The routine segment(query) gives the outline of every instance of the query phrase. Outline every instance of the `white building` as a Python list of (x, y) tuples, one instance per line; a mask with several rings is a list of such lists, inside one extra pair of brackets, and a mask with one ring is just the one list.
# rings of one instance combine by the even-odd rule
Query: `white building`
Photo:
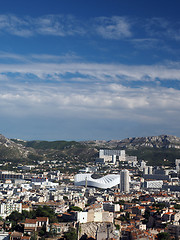
[(137, 156), (130, 156), (126, 155), (125, 158), (126, 158), (126, 162), (128, 162), (128, 166), (129, 165), (133, 167), (137, 166), (138, 163)]
[(144, 183), (144, 187), (148, 189), (161, 189), (163, 185), (163, 181), (161, 180), (157, 181), (145, 181)]
[(13, 179), (23, 179), (24, 177), (24, 175), (20, 173), (18, 173), (11, 171), (0, 171), (0, 180)]
[(111, 188), (115, 186), (120, 184), (120, 175), (118, 174), (109, 174), (100, 178), (96, 179), (92, 178), (92, 174), (87, 173), (85, 174), (77, 174), (75, 175), (74, 184), (77, 186), (84, 186), (95, 187), (104, 189)]
[(13, 211), (17, 211), (21, 213), (22, 213), (22, 203), (18, 203), (8, 202), (6, 203), (1, 203), (0, 206), (0, 216), (3, 218), (5, 218), (10, 215)]
[(108, 162), (112, 161), (115, 165), (116, 161), (116, 157), (117, 157), (119, 161), (126, 161), (126, 159), (125, 150), (116, 150), (104, 149), (100, 149), (99, 154), (99, 158), (102, 158), (106, 161), (104, 162)]
[(77, 215), (77, 220), (79, 223), (96, 222), (106, 222), (113, 223), (113, 216), (114, 216), (112, 212), (104, 211), (98, 211), (90, 210), (87, 212), (78, 212)]
[(148, 167), (146, 166), (144, 167), (143, 168), (143, 174), (148, 174)]
[(22, 170), (26, 170), (29, 171), (34, 168), (35, 168), (35, 165), (25, 165), (21, 167)]
[(10, 240), (10, 233), (8, 232), (0, 232), (0, 240)]
[(153, 174), (153, 167), (152, 166), (148, 166), (148, 174), (151, 174), (149, 175)]
[(116, 150), (104, 149), (100, 149), (99, 154), (99, 156), (100, 158), (104, 156), (110, 156), (114, 155), (119, 156), (125, 156), (125, 150)]
[(147, 174), (152, 175), (153, 173), (153, 167), (151, 166), (147, 166), (143, 167), (143, 174)]
[(143, 159), (140, 164), (140, 170), (144, 170), (142, 169), (146, 167), (146, 163)]
[(129, 172), (126, 168), (124, 171), (123, 169), (120, 173), (120, 191), (123, 192), (129, 192)]
[(180, 159), (176, 159), (175, 162), (177, 172), (178, 171), (180, 171)]

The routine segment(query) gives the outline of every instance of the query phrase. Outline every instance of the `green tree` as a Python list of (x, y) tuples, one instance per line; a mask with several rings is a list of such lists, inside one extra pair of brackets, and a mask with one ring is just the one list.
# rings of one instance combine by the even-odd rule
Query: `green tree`
[(70, 206), (68, 212), (73, 211), (81, 211), (83, 210), (79, 207), (75, 206)]
[(33, 216), (32, 212), (34, 211), (30, 211), (24, 210), (23, 209), (22, 214), (23, 219), (30, 218), (32, 218), (32, 214)]
[(120, 201), (116, 203), (119, 203), (120, 205), (124, 205), (125, 201), (123, 200), (118, 200)]
[(170, 240), (170, 235), (169, 234), (165, 232), (160, 232), (162, 233), (157, 234), (157, 239), (160, 240)]
[(30, 240), (37, 240), (38, 238), (38, 233), (37, 232), (33, 232), (31, 236)]
[(38, 207), (35, 211), (35, 217), (48, 217), (50, 221), (50, 223), (57, 222), (57, 220), (55, 212), (50, 207), (45, 205), (46, 206), (41, 207), (43, 206), (38, 206)]
[(46, 235), (46, 229), (45, 225), (44, 225), (39, 232), (39, 236), (41, 236), (42, 237)]
[(115, 224), (116, 230), (120, 230), (120, 225), (119, 224)]
[(67, 240), (77, 240), (77, 234), (75, 229), (74, 228), (70, 228), (68, 232), (64, 233), (64, 238)]
[(68, 200), (68, 197), (67, 196), (63, 196), (63, 200), (66, 201)]
[(180, 204), (175, 204), (174, 207), (176, 209), (180, 209)]
[(7, 218), (9, 221), (13, 221), (17, 223), (18, 221), (23, 220), (22, 214), (17, 211), (13, 211)]

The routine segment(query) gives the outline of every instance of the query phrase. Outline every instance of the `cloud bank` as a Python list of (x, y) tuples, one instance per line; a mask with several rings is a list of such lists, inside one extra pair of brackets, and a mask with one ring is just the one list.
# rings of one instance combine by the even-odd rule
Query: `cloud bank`
[[(180, 120), (179, 112), (180, 106), (180, 87), (172, 88), (164, 87), (162, 83), (169, 80), (180, 81), (180, 71), (177, 63), (169, 65), (132, 66), (117, 64), (77, 63), (45, 63), (40, 61), (35, 63), (29, 62), (32, 57), (23, 64), (5, 64), (0, 66), (0, 79), (1, 83), (0, 96), (0, 106), (1, 114), (12, 116), (30, 116), (34, 115), (41, 116), (46, 116), (55, 115), (59, 117), (63, 116), (74, 117), (78, 119), (82, 118), (95, 119), (101, 118), (106, 119), (123, 119), (144, 122), (159, 124), (171, 119), (176, 122)], [(36, 58), (42, 59), (40, 56)], [(137, 82), (141, 83), (139, 86)]]
[[(0, 34), (9, 34), (21, 37), (31, 37), (35, 35), (42, 35), (57, 36), (61, 37), (72, 36), (98, 35), (105, 39), (114, 40), (118, 40), (132, 38), (137, 39), (136, 32), (140, 30), (146, 32), (146, 36), (150, 38), (149, 39), (154, 41), (163, 37), (173, 39), (179, 42), (180, 38), (180, 31), (178, 30), (180, 26), (179, 22), (172, 22), (162, 18), (141, 19), (124, 17), (125, 16), (114, 16), (108, 17), (104, 16), (88, 19), (85, 21), (76, 17), (72, 15), (61, 15), (63, 14), (56, 15), (50, 14), (37, 17), (25, 16), (24, 17), (11, 14), (0, 14)], [(144, 39), (144, 36), (139, 39)]]
[[(11, 14), (0, 14), (0, 35), (4, 42), (12, 37), (14, 44), (12, 44), (12, 53), (8, 41), (0, 53), (0, 105), (1, 119), (31, 119), (33, 115), (42, 120), (52, 118), (69, 120), (78, 122), (83, 119), (84, 127), (87, 121), (100, 122), (99, 127), (101, 127), (101, 122), (106, 121), (107, 125), (115, 121), (117, 127), (120, 122), (130, 122), (132, 127), (134, 123), (161, 126), (167, 126), (170, 122), (176, 131), (179, 125), (180, 116), (179, 112), (180, 106), (180, 66), (178, 49), (179, 39), (179, 23), (159, 18), (144, 19), (120, 16), (104, 16), (88, 19), (83, 19), (70, 15), (45, 15), (37, 17), (25, 16), (19, 16)], [(17, 54), (18, 50), (25, 54)], [(169, 61), (170, 57), (174, 61)]]

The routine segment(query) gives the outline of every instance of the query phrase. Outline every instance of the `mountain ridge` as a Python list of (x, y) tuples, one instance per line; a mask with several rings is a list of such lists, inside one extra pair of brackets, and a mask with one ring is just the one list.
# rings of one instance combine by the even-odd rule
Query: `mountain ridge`
[(18, 139), (9, 139), (0, 134), (0, 161), (12, 160), (18, 162), (31, 163), (36, 162), (36, 163), (40, 160), (52, 160), (76, 162), (83, 162), (85, 163), (94, 161), (95, 158), (98, 157), (98, 153), (100, 148), (111, 149), (125, 149), (128, 155), (134, 155), (138, 156), (138, 159), (146, 159), (150, 162), (154, 162), (160, 158), (163, 164), (163, 159), (169, 159), (172, 164), (176, 158), (180, 158), (180, 138), (172, 135), (165, 135), (142, 137), (133, 137), (127, 138), (120, 140), (108, 140), (110, 141), (102, 140), (80, 141), (79, 142), (73, 141), (42, 141), (38, 140), (30, 141), (26, 141)]
[(164, 164), (164, 159), (168, 159), (170, 160), (165, 162), (166, 164), (173, 165), (176, 158), (180, 158), (180, 138), (172, 135), (165, 135), (142, 137), (134, 137), (126, 138), (122, 140), (108, 140), (110, 141), (102, 140), (80, 141), (79, 142), (73, 141), (42, 141), (38, 140), (30, 141), (26, 141), (18, 139), (9, 139), (0, 134), (0, 161), (2, 162), (11, 161), (15, 163), (31, 164), (35, 163), (37, 165), (39, 160), (51, 161), (56, 160), (54, 161), (68, 162), (76, 165), (76, 163), (86, 164), (87, 163), (92, 163), (98, 155), (99, 149), (125, 149), (128, 156), (129, 155), (133, 155), (138, 157), (138, 159), (143, 159), (147, 161), (152, 164), (157, 164), (157, 160), (160, 164)]
[(111, 140), (107, 141), (103, 140), (99, 140), (83, 141), (83, 143), (96, 146), (100, 146), (100, 145), (105, 147), (110, 146), (110, 147), (128, 149), (126, 148), (133, 149), (137, 149), (141, 147), (160, 148), (173, 148), (180, 149), (180, 138), (172, 135), (160, 135), (158, 136), (137, 137), (133, 137), (127, 138), (120, 140)]
[(21, 144), (20, 143), (16, 143), (12, 140), (8, 138), (7, 139), (4, 135), (0, 134), (0, 158), (3, 159), (11, 159), (16, 158), (14, 159), (23, 158), (27, 158), (29, 153), (32, 152), (32, 153), (34, 152), (33, 149), (28, 149)]

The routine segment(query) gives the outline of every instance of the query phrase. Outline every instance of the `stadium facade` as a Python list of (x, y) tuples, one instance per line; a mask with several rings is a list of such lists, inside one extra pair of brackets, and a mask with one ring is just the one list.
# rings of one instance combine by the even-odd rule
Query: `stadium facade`
[(76, 174), (75, 177), (74, 184), (77, 186), (83, 186), (94, 187), (104, 189), (106, 189), (114, 187), (120, 184), (120, 175), (118, 174), (109, 174), (100, 178), (96, 179), (92, 178), (92, 173), (88, 173), (84, 174)]

